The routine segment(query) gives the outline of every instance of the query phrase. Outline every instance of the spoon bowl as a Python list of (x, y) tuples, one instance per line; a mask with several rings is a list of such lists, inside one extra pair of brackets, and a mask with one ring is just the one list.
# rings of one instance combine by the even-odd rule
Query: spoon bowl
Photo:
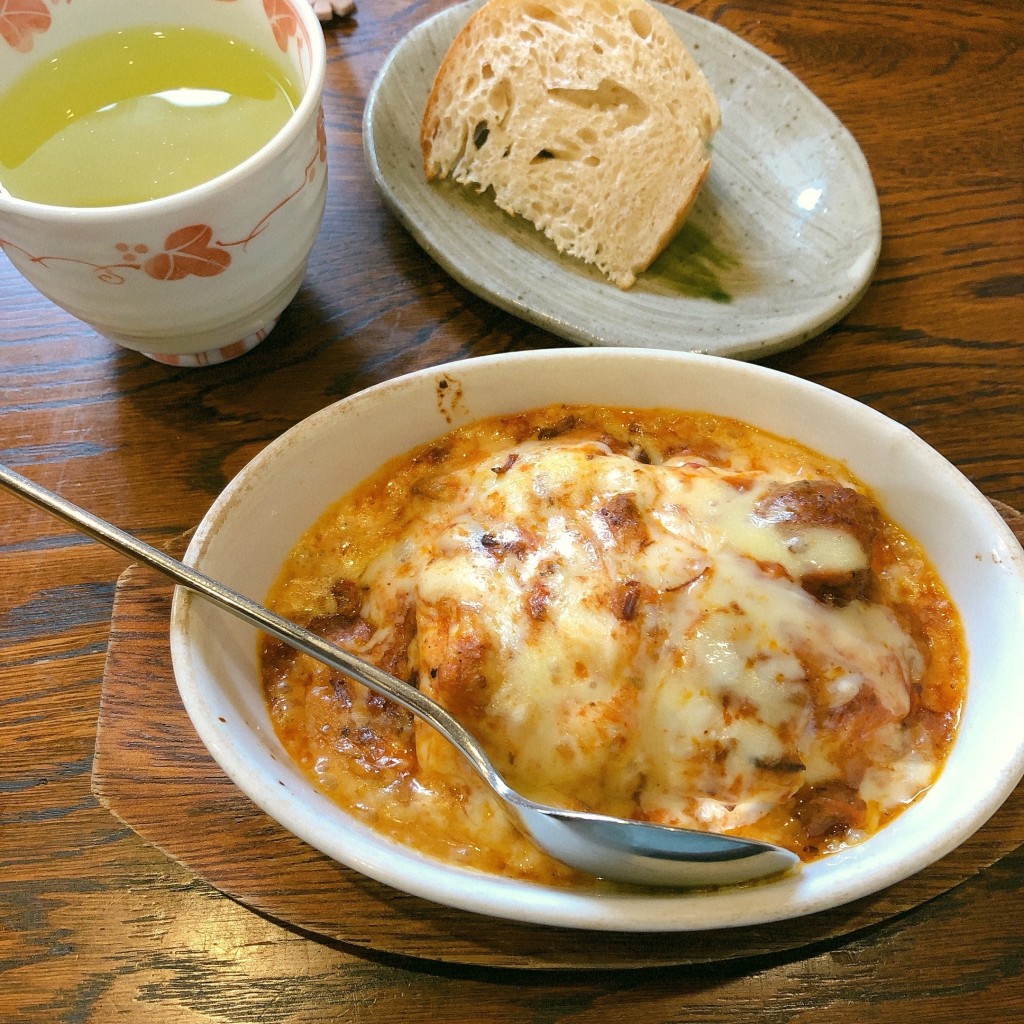
[(479, 742), (442, 706), (410, 684), (386, 672), (105, 521), (1, 464), (0, 486), (55, 515), (87, 535), (173, 579), (179, 585), (396, 702), (432, 726), (457, 747), (501, 801), (515, 824), (545, 852), (572, 867), (617, 882), (665, 886), (714, 886), (751, 881), (788, 870), (799, 861), (794, 853), (764, 842), (551, 807), (531, 800), (511, 788), (493, 766)]

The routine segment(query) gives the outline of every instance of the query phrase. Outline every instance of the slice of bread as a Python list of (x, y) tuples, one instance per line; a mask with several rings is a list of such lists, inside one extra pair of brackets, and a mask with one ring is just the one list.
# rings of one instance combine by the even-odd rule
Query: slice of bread
[(718, 105), (707, 79), (662, 14), (645, 0), (490, 0), (473, 15), (454, 40), (436, 76), (421, 125), (421, 144), (426, 178), (451, 177), (482, 192), (491, 187), (498, 207), (528, 219), (562, 250), (595, 265), (617, 285), (627, 290), (680, 229), (710, 169), (710, 141), (721, 120)]

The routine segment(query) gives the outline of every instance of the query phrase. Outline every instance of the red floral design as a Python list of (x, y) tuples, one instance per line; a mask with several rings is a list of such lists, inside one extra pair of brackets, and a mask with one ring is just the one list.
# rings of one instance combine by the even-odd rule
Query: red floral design
[(269, 20), (276, 40), (283, 53), (287, 50), (290, 39), (299, 33), (300, 27), (299, 17), (289, 3), (284, 0), (263, 0), (264, 10)]
[(11, 47), (19, 52), (26, 53), (30, 52), (34, 44), (34, 34), (44, 32), (50, 27), (52, 19), (44, 0), (0, 0), (0, 36)]
[(231, 263), (231, 253), (215, 244), (210, 245), (213, 234), (212, 228), (207, 225), (191, 225), (173, 232), (165, 239), (163, 251), (145, 261), (142, 266), (146, 273), (154, 279), (168, 281), (180, 280), (188, 276), (211, 277), (223, 272)]
[(325, 120), (323, 106), (321, 105), (318, 111), (317, 119), (316, 132), (318, 147), (318, 156), (321, 163), (326, 162), (327, 156), (327, 139), (325, 125)]

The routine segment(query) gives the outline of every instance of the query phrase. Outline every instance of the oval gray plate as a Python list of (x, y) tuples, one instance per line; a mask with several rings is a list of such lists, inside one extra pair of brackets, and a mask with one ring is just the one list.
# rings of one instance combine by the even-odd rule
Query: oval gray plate
[(661, 4), (656, 4), (695, 56), (716, 92), (723, 113), (709, 177), (680, 235), (628, 292), (621, 291), (583, 261), (559, 254), (553, 244), (525, 220), (504, 214), (487, 195), (449, 181), (426, 182), (418, 140), (421, 118), (436, 70), (457, 32), (483, 0), (471, 0), (436, 15), (413, 29), (390, 54), (370, 90), (364, 113), (363, 142), (369, 168), (388, 205), (421, 246), (458, 282), (501, 308), (573, 342), (592, 345), (641, 346), (755, 359), (797, 345), (833, 325), (854, 306), (868, 286), (881, 246), (881, 221), (877, 196), (866, 160), (851, 134), (821, 101), (780, 64), (720, 26)]

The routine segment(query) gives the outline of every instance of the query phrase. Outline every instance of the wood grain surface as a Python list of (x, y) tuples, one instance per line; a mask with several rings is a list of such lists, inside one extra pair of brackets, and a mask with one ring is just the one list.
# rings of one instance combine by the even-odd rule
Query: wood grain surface
[[(6, 495), (0, 499), (0, 1021), (69, 1024), (384, 1021), (425, 1022), (747, 1022), (810, 1024), (1016, 1022), (1024, 1018), (1024, 853), (1019, 848), (924, 904), (855, 931), (790, 950), (646, 970), (535, 971), (419, 960), (310, 934), (248, 909), (142, 838), (107, 811), (91, 790), (102, 684), (121, 559)], [(1020, 0), (736, 0), (700, 0), (680, 6), (719, 23), (779, 60), (830, 106), (858, 139), (874, 175), (882, 210), (884, 246), (873, 283), (858, 307), (821, 337), (765, 362), (852, 396), (908, 425), (964, 472), (988, 498), (1024, 509), (1024, 234), (1024, 65)], [(111, 345), (38, 294), (0, 256), (0, 459), (158, 546), (194, 527), (231, 475), (280, 432), (325, 404), (399, 373), (466, 356), (563, 345), (455, 286), (386, 211), (364, 165), (359, 128), (366, 92), (390, 49), (414, 24), (445, 6), (440, 0), (376, 0), (326, 28), (329, 62), (325, 103), (331, 180), (327, 211), (303, 287), (266, 343), (238, 362), (196, 371), (169, 369)], [(360, 927), (371, 940), (385, 923), (370, 917)]]

